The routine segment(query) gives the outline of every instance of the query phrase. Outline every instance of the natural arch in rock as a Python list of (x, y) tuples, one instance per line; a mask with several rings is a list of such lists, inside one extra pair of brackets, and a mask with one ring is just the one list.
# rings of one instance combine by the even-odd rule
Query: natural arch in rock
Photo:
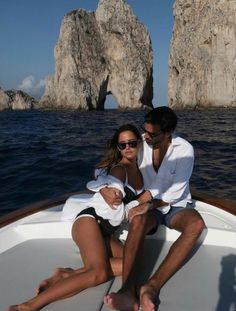
[(97, 110), (104, 106), (107, 94), (111, 92), (117, 101), (118, 108), (123, 109), (140, 109), (152, 106), (153, 90), (152, 77), (153, 59), (151, 42), (149, 34), (146, 27), (140, 22), (134, 14), (130, 6), (123, 0), (100, 0), (97, 9), (95, 13), (86, 11), (81, 9), (75, 10), (65, 15), (61, 26), (59, 39), (55, 48), (55, 75), (48, 78), (44, 95), (41, 100), (42, 107), (50, 107), (56, 109), (64, 109)]

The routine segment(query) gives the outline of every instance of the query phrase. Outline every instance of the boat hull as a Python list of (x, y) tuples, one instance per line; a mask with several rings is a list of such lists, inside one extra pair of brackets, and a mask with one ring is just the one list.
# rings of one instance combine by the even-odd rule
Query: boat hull
[[(38, 283), (50, 275), (57, 266), (76, 268), (83, 265), (78, 249), (71, 239), (71, 223), (61, 221), (61, 211), (67, 195), (55, 200), (36, 204), (21, 211), (17, 211), (15, 217), (9, 215), (0, 220), (0, 261), (1, 265), (0, 276), (0, 310), (6, 310), (9, 305), (19, 303), (33, 296)], [(208, 227), (202, 235), (196, 248), (189, 261), (169, 280), (160, 293), (160, 304), (159, 311), (197, 311), (201, 310), (206, 311), (234, 311), (236, 307), (233, 287), (235, 283), (236, 243), (236, 218), (234, 212), (234, 205), (227, 206), (228, 202), (223, 210), (197, 197), (194, 201), (196, 208), (201, 214)], [(45, 308), (45, 310), (70, 311), (93, 311), (97, 310), (108, 311), (103, 304), (103, 296), (111, 291), (117, 291), (121, 285), (121, 277), (115, 279), (93, 288), (88, 289), (73, 297), (53, 303)], [(145, 281), (159, 265), (175, 240), (180, 234), (161, 225), (156, 234), (145, 239), (144, 266), (141, 276)], [(122, 236), (123, 240), (128, 232), (124, 231)], [(234, 213), (227, 212), (230, 207)]]

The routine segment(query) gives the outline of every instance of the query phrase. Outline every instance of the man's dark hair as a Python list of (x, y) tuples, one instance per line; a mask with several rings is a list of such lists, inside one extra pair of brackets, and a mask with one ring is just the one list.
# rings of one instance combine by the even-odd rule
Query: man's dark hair
[(175, 129), (177, 125), (178, 120), (177, 116), (174, 111), (170, 108), (165, 106), (163, 106), (155, 108), (146, 114), (144, 118), (145, 119), (144, 123), (149, 123), (155, 125), (159, 125), (162, 132), (173, 132)]

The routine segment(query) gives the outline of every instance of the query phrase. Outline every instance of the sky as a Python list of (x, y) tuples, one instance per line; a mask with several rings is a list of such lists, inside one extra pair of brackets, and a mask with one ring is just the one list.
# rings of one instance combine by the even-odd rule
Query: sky
[[(10, 89), (20, 89), (35, 97), (39, 97), (43, 94), (45, 86), (45, 78), (49, 75), (54, 75), (54, 48), (59, 36), (60, 26), (64, 15), (72, 10), (80, 8), (90, 11), (95, 11), (98, 4), (98, 0), (0, 0), (0, 87), (5, 90)], [(127, 0), (126, 2), (130, 5), (134, 13), (138, 18), (147, 28), (151, 37), (153, 52), (153, 79), (154, 94), (153, 103), (154, 107), (167, 104), (167, 90), (169, 49), (173, 26), (173, 8), (174, 0)], [(116, 104), (111, 97), (105, 105), (105, 108), (116, 108)]]

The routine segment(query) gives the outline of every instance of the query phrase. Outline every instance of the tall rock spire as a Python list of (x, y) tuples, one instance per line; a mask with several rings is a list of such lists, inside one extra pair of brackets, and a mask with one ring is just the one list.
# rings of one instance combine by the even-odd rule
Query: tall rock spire
[(219, 107), (236, 107), (236, 0), (176, 0), (174, 8), (174, 14), (175, 20), (169, 62), (169, 78), (168, 85), (169, 105), (178, 108)]

